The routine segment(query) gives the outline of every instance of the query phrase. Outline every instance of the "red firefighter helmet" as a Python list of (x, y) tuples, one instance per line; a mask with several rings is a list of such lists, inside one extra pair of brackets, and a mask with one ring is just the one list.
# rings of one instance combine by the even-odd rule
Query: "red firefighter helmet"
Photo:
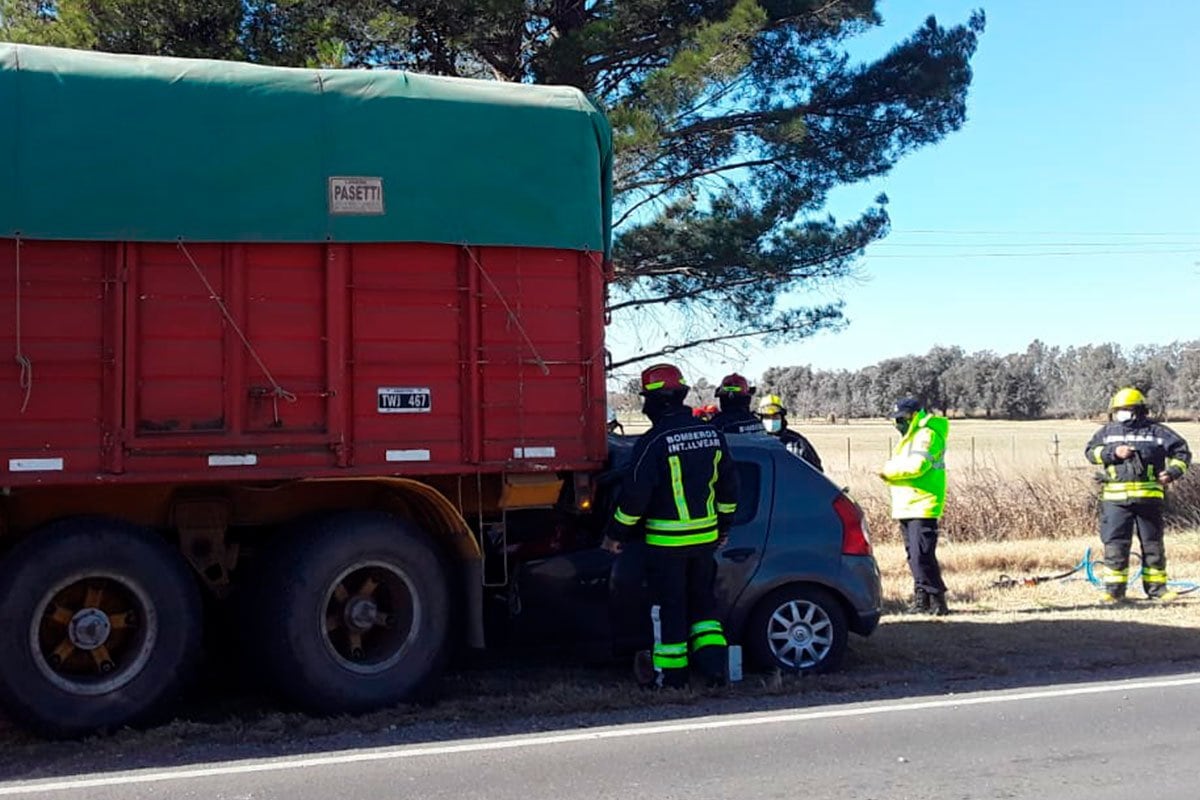
[(727, 394), (736, 395), (749, 396), (753, 395), (754, 391), (745, 377), (737, 373), (733, 373), (724, 377), (721, 381), (716, 391), (717, 395)]
[(681, 372), (676, 366), (664, 363), (651, 366), (644, 370), (641, 375), (642, 395), (660, 391), (688, 391), (688, 385)]

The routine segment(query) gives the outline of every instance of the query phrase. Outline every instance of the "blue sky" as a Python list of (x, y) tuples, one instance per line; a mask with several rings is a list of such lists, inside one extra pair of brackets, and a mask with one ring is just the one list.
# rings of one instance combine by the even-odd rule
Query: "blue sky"
[[(1200, 4), (1181, 0), (979, 0), (883, 0), (884, 25), (855, 40), (853, 53), (880, 55), (933, 13), (944, 25), (964, 22), (973, 8), (984, 7), (988, 23), (975, 59), (967, 126), (938, 144), (905, 158), (883, 179), (835, 191), (828, 209), (839, 218), (853, 218), (881, 190), (889, 195), (893, 232), (861, 261), (861, 279), (841, 285), (831, 296), (842, 296), (850, 326), (797, 344), (688, 358), (691, 366), (715, 381), (728, 368), (759, 376), (766, 367), (808, 364), (823, 368), (858, 368), (888, 357), (924, 352), (934, 345), (958, 345), (968, 350), (1018, 351), (1034, 338), (1063, 346), (1115, 340), (1130, 345), (1200, 338), (1194, 322), (1200, 310), (1200, 169)], [(616, 355), (621, 356), (621, 332), (613, 330)]]

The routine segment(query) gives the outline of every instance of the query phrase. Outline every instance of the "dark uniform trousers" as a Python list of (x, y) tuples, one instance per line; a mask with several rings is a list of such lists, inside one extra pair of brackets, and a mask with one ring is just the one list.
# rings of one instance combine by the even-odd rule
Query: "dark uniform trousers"
[[(686, 686), (689, 661), (705, 678), (715, 681), (724, 680), (727, 657), (727, 649), (722, 627), (716, 617), (714, 588), (716, 575), (715, 544), (683, 547), (646, 546), (646, 573), (653, 606), (658, 609), (658, 629), (656, 635), (655, 660), (663, 675), (663, 686)], [(664, 647), (680, 648), (682, 652), (664, 651)]]
[(914, 580), (914, 588), (929, 594), (943, 594), (946, 589), (936, 555), (938, 536), (938, 520), (933, 517), (899, 520), (904, 540), (907, 558)]
[(1155, 597), (1167, 592), (1165, 550), (1163, 541), (1164, 525), (1163, 517), (1164, 505), (1161, 499), (1151, 498), (1121, 503), (1105, 501), (1101, 503), (1101, 540), (1104, 546), (1105, 575), (1104, 580), (1108, 593), (1115, 597), (1124, 596), (1126, 589), (1131, 546), (1135, 527), (1142, 547), (1142, 565), (1143, 587), (1147, 596)]

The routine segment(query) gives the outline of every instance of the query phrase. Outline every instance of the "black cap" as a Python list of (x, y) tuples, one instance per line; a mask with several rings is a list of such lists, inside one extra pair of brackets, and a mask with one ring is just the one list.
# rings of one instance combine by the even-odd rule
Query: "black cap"
[(890, 418), (898, 419), (905, 418), (911, 414), (915, 414), (921, 410), (922, 405), (916, 398), (907, 397), (896, 401), (889, 415)]

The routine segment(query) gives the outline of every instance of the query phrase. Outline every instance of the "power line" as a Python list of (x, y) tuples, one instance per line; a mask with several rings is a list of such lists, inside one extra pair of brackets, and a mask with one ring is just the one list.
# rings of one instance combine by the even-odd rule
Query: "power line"
[(872, 248), (951, 248), (974, 247), (1011, 248), (1040, 247), (1146, 247), (1185, 246), (1200, 247), (1200, 241), (1161, 241), (1153, 242), (1137, 241), (1125, 243), (1119, 242), (981, 242), (977, 243), (955, 242), (935, 242), (909, 243), (891, 242), (885, 240), (868, 246)]
[(1200, 249), (1188, 249), (1184, 250), (1140, 250), (1088, 251), (1009, 252), (941, 254), (867, 254), (864, 258), (871, 259), (961, 259), (984, 258), (1024, 258), (1047, 257), (1092, 257), (1100, 255), (1160, 255), (1183, 254), (1200, 254)]
[(1110, 236), (1127, 236), (1131, 237), (1150, 236), (1173, 236), (1200, 237), (1200, 231), (1195, 230), (1183, 232), (1154, 232), (1146, 231), (1124, 232), (1098, 231), (1036, 231), (1009, 229), (976, 230), (932, 229), (911, 229), (893, 228), (891, 232), (895, 234), (918, 234), (925, 235), (929, 234), (948, 235), (1026, 235), (1099, 237)]

